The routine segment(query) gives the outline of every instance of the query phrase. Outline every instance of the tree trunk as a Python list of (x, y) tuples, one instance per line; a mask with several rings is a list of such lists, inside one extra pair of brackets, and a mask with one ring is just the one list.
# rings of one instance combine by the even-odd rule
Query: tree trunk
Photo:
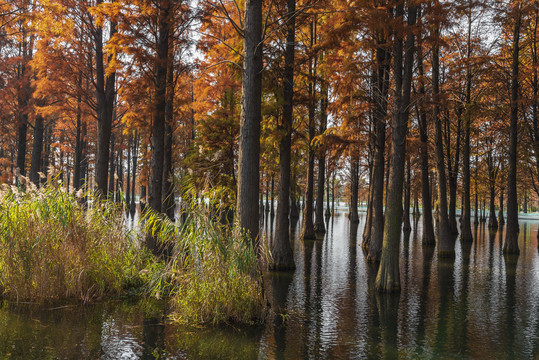
[(359, 223), (358, 206), (358, 201), (359, 179), (359, 159), (357, 159), (355, 153), (351, 160), (351, 180), (350, 197), (351, 195), (350, 202), (350, 213), (349, 218), (352, 223)]
[(503, 186), (500, 190), (499, 210), (498, 221), (500, 227), (502, 227), (505, 225), (504, 210), (504, 189)]
[(173, 179), (172, 150), (173, 152), (173, 127), (174, 115), (173, 111), (174, 91), (174, 53), (173, 46), (170, 46), (169, 52), (170, 50), (166, 79), (165, 127), (164, 153), (163, 174), (163, 187), (162, 191), (163, 195), (163, 212), (167, 215), (170, 220), (174, 221), (175, 203), (175, 197)]
[[(432, 202), (429, 177), (429, 150), (428, 133), (427, 116), (424, 105), (421, 103), (417, 105), (418, 111), (418, 119), (420, 134), (420, 140), (421, 144), (420, 149), (421, 185), (422, 203), (422, 220), (423, 226), (422, 243), (426, 245), (435, 245), (435, 239), (432, 214)], [(424, 99), (426, 95), (423, 65), (422, 40), (422, 36), (419, 36), (418, 47), (418, 70), (420, 79), (419, 88), (419, 94), (422, 99)]]
[[(455, 112), (457, 116), (457, 127), (455, 151), (455, 158), (454, 162), (451, 166), (448, 173), (449, 179), (448, 184), (449, 182), (449, 223), (450, 229), (452, 234), (457, 235), (458, 231), (456, 216), (457, 190), (458, 171), (460, 163), (460, 150), (461, 128), (461, 118), (462, 112), (460, 108), (457, 108)], [(450, 157), (450, 149), (451, 139), (449, 129), (449, 123), (447, 127), (448, 128), (447, 135), (448, 139), (447, 143), (448, 147), (448, 157)]]
[(520, 5), (517, 5), (513, 37), (512, 71), (511, 90), (510, 136), (509, 157), (509, 169), (507, 179), (507, 225), (506, 236), (503, 251), (507, 254), (517, 254), (520, 252), (518, 242), (519, 227), (518, 218), (517, 179), (517, 160), (518, 126), (519, 76), (519, 47), (521, 20), (521, 14)]
[(411, 231), (410, 215), (411, 195), (410, 191), (411, 181), (411, 172), (410, 159), (407, 159), (406, 174), (406, 178), (404, 186), (404, 201), (403, 224), (403, 231)]
[(293, 96), (294, 74), (295, 28), (295, 0), (287, 0), (288, 19), (287, 20), (287, 36), (285, 54), (285, 63), (283, 89), (283, 104), (282, 129), (284, 134), (280, 141), (280, 168), (278, 186), (278, 199), (275, 234), (271, 249), (272, 257), (272, 261), (270, 268), (277, 270), (291, 269), (295, 268), (293, 253), (290, 243), (290, 225), (289, 221), (290, 203), (291, 148), (291, 139), (293, 120)]
[[(43, 149), (44, 127), (44, 122), (42, 116), (38, 115), (36, 117), (34, 129), (34, 136), (31, 162), (30, 175), (30, 179), (38, 188), (41, 183), (39, 173), (41, 170), (41, 166)], [(79, 129), (76, 130), (79, 132)]]
[[(107, 196), (108, 192), (108, 175), (110, 151), (110, 141), (112, 129), (114, 103), (115, 99), (115, 86), (116, 74), (114, 71), (106, 77), (105, 72), (103, 45), (103, 28), (98, 26), (94, 32), (94, 37), (96, 57), (96, 76), (97, 118), (98, 123), (97, 130), (97, 145), (95, 171), (95, 179), (97, 186), (97, 193), (101, 196)], [(110, 36), (112, 37), (116, 31), (116, 24), (111, 21)], [(97, 5), (101, 4), (103, 0), (97, 0)]]
[[(166, 116), (165, 112), (166, 104), (167, 76), (168, 64), (170, 60), (169, 55), (169, 40), (171, 24), (170, 4), (169, 1), (164, 1), (158, 15), (158, 23), (157, 56), (155, 60), (155, 84), (156, 88), (154, 108), (152, 114), (151, 139), (152, 154), (151, 155), (151, 169), (152, 169), (149, 193), (149, 205), (151, 209), (160, 214), (163, 209), (163, 183), (165, 148), (165, 136)], [(146, 246), (156, 255), (161, 255), (162, 249), (159, 249), (155, 236), (148, 235), (146, 238)], [(255, 199), (258, 200), (258, 192)]]
[(451, 230), (449, 226), (447, 198), (447, 185), (443, 146), (442, 125), (440, 111), (440, 104), (441, 98), (439, 88), (439, 78), (440, 74), (439, 63), (439, 30), (440, 23), (434, 24), (434, 44), (432, 48), (432, 71), (434, 110), (433, 115), (435, 123), (435, 143), (436, 165), (438, 184), (438, 203), (439, 207), (438, 216), (438, 247), (437, 252), (440, 257), (453, 257), (455, 253), (452, 238)]
[[(320, 149), (318, 159), (318, 177), (317, 194), (314, 229), (316, 233), (324, 234), (326, 232), (323, 207), (324, 207), (324, 193), (326, 169), (326, 162), (325, 149)], [(328, 86), (325, 80), (322, 84), (321, 97), (320, 104), (321, 102), (321, 113), (320, 134), (324, 133), (326, 129), (327, 123), (328, 91)]]
[(495, 191), (496, 171), (494, 167), (494, 161), (492, 153), (492, 149), (490, 149), (487, 156), (488, 171), (489, 181), (490, 194), (489, 215), (489, 220), (488, 225), (489, 229), (496, 230), (498, 229), (498, 222), (496, 218), (495, 199)]
[[(406, 157), (406, 139), (408, 124), (410, 96), (413, 71), (415, 39), (414, 33), (408, 30), (405, 47), (404, 66), (403, 65), (403, 43), (402, 34), (397, 33), (394, 48), (394, 70), (395, 78), (394, 113), (392, 119), (392, 133), (390, 171), (385, 220), (382, 254), (379, 268), (374, 287), (381, 292), (393, 292), (400, 291), (399, 248), (401, 235), (402, 213), (402, 201), (405, 172), (404, 166)], [(416, 23), (417, 7), (413, 5), (408, 8), (408, 25), (411, 26)], [(396, 16), (401, 22), (403, 15), (403, 3), (399, 3), (396, 8)]]
[(258, 241), (259, 227), (258, 208), (259, 176), (260, 132), (261, 114), (262, 80), (262, 0), (245, 0), (244, 37), (242, 89), (238, 170), (238, 190), (236, 211), (239, 227), (251, 238), (253, 245)]
[(125, 203), (127, 204), (127, 208), (128, 210), (131, 202), (131, 167), (132, 159), (131, 161), (132, 147), (132, 135), (129, 135), (128, 139), (127, 154), (127, 169), (126, 190), (126, 196)]
[(135, 132), (133, 145), (132, 170), (132, 174), (131, 179), (132, 183), (131, 190), (131, 201), (130, 210), (134, 215), (136, 208), (136, 200), (135, 193), (136, 183), (136, 179), (138, 155), (138, 146), (140, 139), (140, 135)]
[(386, 124), (386, 119), (388, 103), (389, 80), (391, 56), (391, 51), (384, 49), (387, 42), (387, 35), (383, 34), (378, 34), (376, 54), (376, 83), (374, 91), (374, 103), (375, 109), (374, 111), (375, 131), (373, 169), (372, 182), (373, 189), (372, 200), (373, 203), (371, 236), (368, 242), (368, 253), (367, 260), (371, 262), (376, 262), (380, 261), (383, 240), (384, 226), (384, 184), (385, 162)]
[(113, 133), (111, 134), (110, 145), (109, 171), (108, 182), (108, 193), (107, 197), (112, 200), (114, 200), (114, 194), (115, 196), (114, 188), (115, 160), (114, 156), (115, 146), (115, 134)]
[[(305, 197), (304, 214), (303, 228), (301, 237), (304, 239), (316, 239), (315, 234), (313, 220), (313, 204), (314, 182), (314, 164), (315, 156), (312, 144), (315, 134), (315, 111), (316, 103), (315, 99), (316, 93), (316, 87), (315, 80), (317, 59), (310, 58), (309, 61), (309, 97), (310, 95), (308, 114), (308, 163), (307, 186)], [(316, 16), (311, 25), (311, 36), (310, 43), (312, 49), (316, 42)]]

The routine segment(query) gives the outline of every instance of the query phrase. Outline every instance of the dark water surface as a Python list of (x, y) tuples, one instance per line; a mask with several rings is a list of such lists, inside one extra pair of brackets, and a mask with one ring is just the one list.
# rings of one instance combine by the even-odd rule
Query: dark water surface
[[(183, 359), (357, 359), (372, 358), (433, 359), (539, 359), (539, 255), (536, 235), (539, 222), (522, 222), (519, 241), (521, 252), (519, 257), (505, 257), (502, 253), (503, 232), (490, 233), (483, 223), (475, 229), (475, 242), (471, 244), (456, 243), (456, 258), (452, 260), (438, 259), (434, 249), (421, 246), (421, 222), (401, 241), (401, 280), (403, 289), (400, 295), (377, 294), (372, 287), (377, 272), (365, 259), (360, 247), (363, 222), (356, 226), (350, 225), (345, 213), (340, 212), (328, 219), (328, 234), (316, 241), (294, 241), (296, 272), (265, 274), (265, 284), (268, 298), (279, 314), (270, 316), (264, 326), (205, 328), (183, 328), (167, 324), (162, 304), (115, 302), (96, 305), (56, 308), (28, 305), (0, 304), (0, 359), (153, 359), (160, 358)], [(265, 224), (265, 232), (269, 238), (273, 227)], [(301, 225), (297, 223), (294, 232), (298, 233)]]

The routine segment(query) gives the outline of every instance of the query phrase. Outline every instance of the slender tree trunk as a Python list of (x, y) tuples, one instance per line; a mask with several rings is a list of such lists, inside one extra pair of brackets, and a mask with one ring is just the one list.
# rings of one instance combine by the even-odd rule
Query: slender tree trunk
[(130, 134), (128, 139), (127, 154), (127, 169), (126, 190), (126, 199), (125, 201), (127, 205), (128, 210), (131, 202), (131, 167), (132, 159), (131, 161), (132, 145), (132, 135)]
[(113, 133), (111, 134), (110, 143), (110, 149), (109, 166), (108, 187), (108, 192), (107, 197), (112, 200), (114, 200), (114, 196), (115, 194), (114, 189), (114, 185), (115, 163), (114, 153), (115, 149), (115, 134)]
[[(401, 235), (402, 213), (402, 200), (405, 171), (404, 167), (406, 156), (406, 139), (408, 124), (410, 97), (414, 61), (415, 39), (413, 32), (408, 30), (405, 47), (404, 65), (403, 61), (403, 43), (402, 34), (397, 33), (394, 48), (394, 69), (395, 79), (394, 112), (392, 120), (392, 134), (390, 172), (387, 200), (382, 253), (378, 272), (375, 283), (375, 288), (382, 292), (393, 292), (400, 291), (399, 248)], [(414, 4), (408, 8), (408, 25), (413, 26), (416, 20), (417, 8)], [(403, 2), (396, 5), (396, 16), (401, 22), (403, 15)]]
[(411, 179), (411, 172), (410, 159), (407, 159), (406, 174), (406, 178), (404, 186), (404, 201), (403, 224), (403, 231), (411, 231), (410, 215), (411, 195), (410, 191)]
[[(460, 151), (461, 127), (462, 120), (461, 118), (462, 112), (460, 108), (457, 108), (456, 112), (457, 118), (457, 126), (455, 155), (454, 162), (451, 167), (448, 173), (449, 179), (448, 184), (449, 182), (449, 224), (452, 234), (458, 234), (458, 230), (456, 218), (457, 190), (457, 183), (459, 170), (460, 160)], [(447, 142), (448, 146), (448, 157), (450, 157), (450, 151), (451, 138), (448, 131), (447, 134), (448, 138), (449, 138)], [(449, 123), (448, 125), (448, 129), (449, 131)]]
[(500, 190), (499, 210), (498, 221), (500, 227), (502, 227), (505, 225), (504, 210), (504, 189), (503, 186)]
[(349, 218), (352, 223), (359, 223), (358, 206), (358, 199), (359, 177), (359, 160), (354, 153), (351, 160), (351, 187), (350, 192), (351, 196), (350, 201), (350, 213)]
[(496, 230), (498, 229), (498, 222), (496, 217), (495, 200), (495, 191), (496, 171), (494, 167), (494, 161), (492, 153), (492, 148), (488, 153), (487, 158), (489, 181), (490, 194), (489, 215), (489, 220), (488, 225), (489, 229)]
[[(324, 205), (324, 194), (326, 166), (326, 162), (325, 149), (320, 149), (318, 159), (318, 177), (317, 194), (314, 229), (316, 233), (320, 233), (322, 234), (326, 232), (325, 226), (323, 209)], [(322, 84), (321, 97), (321, 113), (320, 134), (324, 133), (326, 129), (327, 123), (328, 91), (328, 86), (325, 80)]]
[(519, 47), (521, 20), (521, 12), (520, 5), (517, 5), (513, 37), (512, 71), (511, 90), (510, 136), (509, 157), (509, 169), (507, 179), (507, 225), (506, 236), (503, 251), (508, 254), (517, 254), (520, 252), (518, 242), (519, 227), (518, 218), (517, 179), (517, 158), (518, 126), (519, 76)]
[(163, 187), (162, 191), (163, 195), (163, 210), (170, 220), (174, 220), (175, 204), (175, 197), (173, 179), (173, 166), (172, 162), (173, 142), (173, 127), (174, 115), (173, 111), (174, 91), (174, 50), (172, 45), (169, 45), (169, 59), (167, 68), (166, 83), (165, 125), (164, 155), (163, 164)]
[(135, 132), (133, 145), (132, 170), (132, 175), (131, 179), (132, 183), (131, 190), (131, 206), (130, 210), (133, 214), (134, 213), (136, 209), (136, 198), (135, 194), (136, 184), (136, 179), (138, 156), (138, 147), (140, 139), (140, 135)]
[(289, 221), (290, 203), (291, 148), (291, 139), (293, 120), (293, 96), (294, 74), (295, 30), (295, 0), (287, 0), (287, 39), (285, 53), (285, 63), (283, 87), (283, 103), (282, 129), (284, 134), (280, 141), (280, 168), (278, 186), (278, 199), (275, 234), (271, 249), (272, 257), (272, 263), (270, 267), (277, 270), (290, 269), (295, 268), (293, 253), (290, 244), (290, 225)]
[(470, 189), (471, 185), (470, 180), (470, 136), (472, 116), (471, 91), (472, 79), (472, 73), (469, 65), (472, 52), (471, 41), (472, 4), (469, 0), (468, 19), (467, 48), (466, 86), (466, 102), (464, 116), (464, 133), (463, 156), (463, 177), (462, 212), (460, 228), (461, 232), (460, 237), (461, 241), (466, 242), (473, 242), (473, 237), (471, 229), (471, 196)]
[[(40, 180), (39, 172), (41, 171), (41, 166), (43, 149), (44, 127), (44, 122), (42, 116), (38, 115), (36, 117), (34, 129), (34, 136), (31, 162), (30, 175), (30, 180), (37, 186), (39, 186), (41, 181)], [(79, 129), (76, 130), (79, 131)]]
[[(315, 100), (316, 94), (316, 86), (315, 81), (317, 58), (311, 59), (309, 61), (309, 97), (310, 95), (308, 114), (308, 163), (307, 186), (305, 197), (304, 214), (303, 228), (301, 237), (304, 239), (316, 239), (315, 235), (313, 219), (313, 204), (314, 182), (314, 166), (315, 154), (312, 144), (315, 134), (315, 110), (316, 104)], [(316, 16), (311, 25), (311, 48), (313, 48), (316, 43)]]

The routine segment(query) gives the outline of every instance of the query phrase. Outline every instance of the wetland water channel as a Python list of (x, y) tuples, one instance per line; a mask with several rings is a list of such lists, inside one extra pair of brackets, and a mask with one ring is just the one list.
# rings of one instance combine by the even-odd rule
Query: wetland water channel
[[(521, 253), (518, 259), (502, 255), (503, 231), (491, 233), (484, 223), (475, 228), (474, 244), (463, 244), (457, 239), (455, 260), (438, 259), (435, 250), (421, 245), (421, 222), (412, 221), (413, 231), (402, 238), (400, 263), (402, 290), (400, 295), (377, 294), (373, 287), (376, 271), (365, 259), (360, 246), (364, 222), (364, 213), (359, 225), (351, 225), (345, 212), (338, 212), (328, 219), (326, 236), (315, 241), (293, 241), (297, 269), (293, 272), (264, 274), (267, 298), (278, 311), (278, 315), (271, 315), (264, 325), (251, 327), (183, 328), (166, 323), (164, 304), (119, 302), (82, 306), (53, 308), (24, 304), (0, 304), (0, 358), (29, 359), (327, 359), (401, 358), (406, 359), (539, 359), (539, 255), (536, 235), (539, 221), (521, 221), (519, 244)], [(272, 223), (266, 219), (263, 232), (271, 237)], [(295, 235), (299, 234), (301, 223), (297, 222), (293, 228)]]

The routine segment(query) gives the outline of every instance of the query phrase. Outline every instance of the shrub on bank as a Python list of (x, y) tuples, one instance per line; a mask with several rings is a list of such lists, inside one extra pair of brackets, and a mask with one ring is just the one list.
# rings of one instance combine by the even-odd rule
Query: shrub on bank
[(3, 187), (0, 196), (0, 296), (14, 301), (44, 301), (68, 299), (76, 299), (84, 301), (96, 300), (108, 296), (117, 296), (129, 285), (135, 283), (143, 264), (144, 255), (138, 247), (132, 235), (123, 224), (122, 213), (116, 209), (114, 204), (93, 200), (90, 207), (86, 208), (74, 193), (67, 192), (65, 188), (51, 185), (38, 189), (30, 184), (24, 192), (14, 187)]

